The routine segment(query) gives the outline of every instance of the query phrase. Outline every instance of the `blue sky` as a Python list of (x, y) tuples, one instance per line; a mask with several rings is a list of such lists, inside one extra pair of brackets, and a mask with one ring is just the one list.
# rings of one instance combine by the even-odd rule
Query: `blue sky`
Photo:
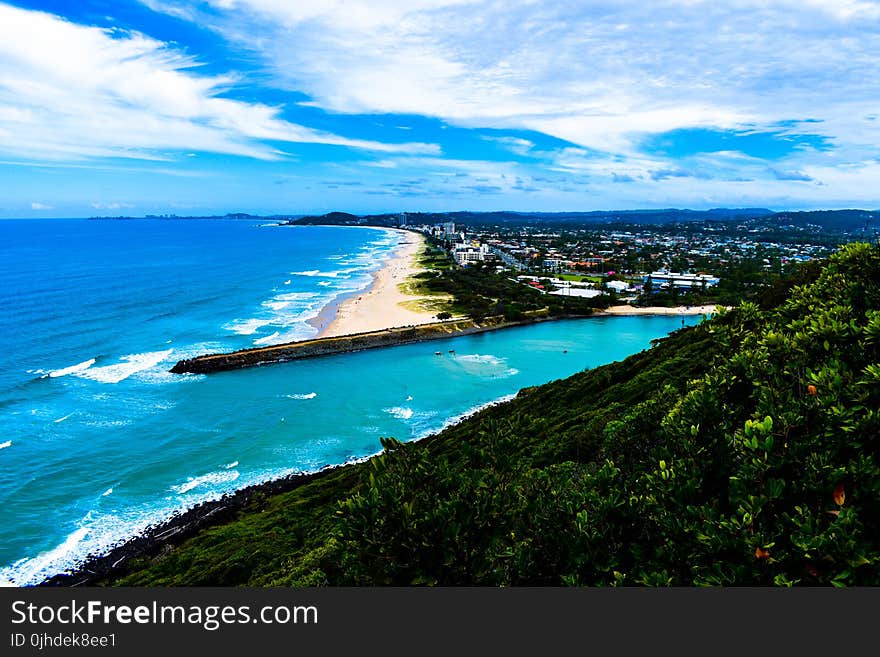
[(880, 3), (864, 0), (596, 1), (340, 0), (93, 0), (0, 3), (0, 217), (174, 214), (354, 212), (441, 210), (587, 210), (617, 208), (751, 206), (782, 208), (880, 207)]

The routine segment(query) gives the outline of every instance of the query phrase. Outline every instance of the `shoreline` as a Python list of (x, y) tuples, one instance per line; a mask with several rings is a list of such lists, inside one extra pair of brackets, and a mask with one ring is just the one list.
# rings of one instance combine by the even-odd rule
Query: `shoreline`
[(408, 230), (389, 228), (376, 228), (380, 230), (397, 232), (401, 237), (401, 241), (381, 267), (372, 272), (372, 281), (367, 288), (338, 298), (325, 306), (318, 315), (308, 322), (318, 331), (316, 339), (365, 333), (407, 326), (416, 326), (436, 321), (436, 313), (412, 310), (403, 306), (404, 303), (425, 300), (422, 296), (408, 294), (400, 290), (401, 285), (423, 270), (417, 263), (417, 258), (426, 245), (425, 239), (421, 234)]
[(670, 307), (658, 306), (636, 307), (625, 305), (610, 306), (605, 310), (596, 309), (594, 314), (597, 316), (608, 315), (620, 316), (635, 315), (662, 315), (667, 316), (672, 315), (676, 316), (711, 315), (715, 313), (721, 308), (726, 308), (717, 304), (708, 304), (699, 306), (682, 306)]
[(283, 343), (266, 347), (255, 347), (224, 353), (205, 354), (178, 361), (169, 371), (175, 374), (204, 374), (288, 362), (308, 358), (334, 355), (384, 347), (390, 347), (498, 330), (540, 322), (579, 318), (629, 316), (710, 316), (718, 311), (719, 306), (713, 304), (699, 306), (659, 307), (636, 308), (627, 305), (613, 306), (605, 310), (594, 309), (590, 315), (572, 315), (552, 317), (538, 311), (526, 318), (515, 321), (506, 321), (501, 317), (486, 318), (479, 324), (470, 319), (438, 321), (346, 334), (322, 336), (305, 340)]
[(156, 556), (171, 547), (176, 546), (205, 528), (233, 518), (253, 502), (258, 502), (262, 496), (282, 494), (308, 484), (318, 478), (359, 462), (353, 461), (341, 464), (326, 466), (316, 471), (295, 473), (253, 484), (230, 492), (217, 499), (204, 501), (168, 517), (151, 525), (101, 554), (91, 554), (81, 563), (66, 571), (57, 573), (36, 584), (22, 587), (70, 587), (87, 586), (110, 576), (122, 574), (129, 560)]
[[(88, 586), (111, 577), (124, 575), (130, 562), (135, 559), (152, 558), (178, 545), (205, 529), (233, 519), (241, 512), (247, 512), (267, 496), (283, 494), (335, 473), (351, 472), (350, 468), (366, 462), (382, 452), (377, 452), (336, 464), (328, 464), (319, 469), (294, 473), (252, 484), (225, 494), (219, 498), (199, 503), (151, 525), (103, 553), (90, 555), (81, 563), (66, 571), (55, 574), (32, 586)], [(415, 441), (427, 440), (483, 410), (509, 401), (522, 393), (522, 388), (518, 392), (476, 406), (460, 415), (449, 417), (440, 428), (416, 437)], [(517, 325), (526, 325), (548, 321), (608, 316), (625, 316), (627, 307), (618, 305), (619, 310), (608, 313), (596, 311), (591, 315), (572, 317), (536, 317)], [(665, 315), (682, 314), (696, 315), (708, 306), (690, 308), (659, 308), (664, 312), (656, 313), (657, 308), (638, 309), (637, 315), (661, 314)], [(514, 326), (504, 324), (482, 327), (475, 332), (493, 331)], [(465, 333), (448, 334), (440, 337), (456, 337)]]
[[(66, 571), (57, 573), (27, 588), (90, 586), (108, 578), (126, 574), (127, 564), (136, 559), (153, 558), (174, 547), (204, 530), (234, 518), (240, 513), (249, 511), (251, 506), (259, 503), (264, 497), (285, 494), (335, 473), (344, 474), (382, 454), (381, 450), (374, 453), (351, 459), (343, 463), (326, 465), (316, 470), (297, 472), (255, 483), (227, 493), (216, 499), (206, 500), (155, 523), (108, 549), (105, 553), (90, 555), (81, 563)], [(520, 391), (478, 405), (458, 415), (448, 418), (440, 428), (425, 433), (407, 442), (415, 442), (431, 439), (451, 427), (485, 410), (511, 401), (517, 397)]]

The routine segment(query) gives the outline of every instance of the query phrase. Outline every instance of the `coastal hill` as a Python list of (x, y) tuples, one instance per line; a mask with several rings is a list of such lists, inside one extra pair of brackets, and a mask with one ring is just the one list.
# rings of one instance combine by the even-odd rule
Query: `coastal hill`
[[(636, 210), (608, 210), (581, 212), (524, 212), (504, 211), (482, 212), (466, 211), (444, 212), (405, 212), (407, 224), (434, 224), (450, 222), (465, 226), (499, 225), (509, 227), (543, 225), (558, 227), (572, 227), (600, 224), (660, 226), (675, 224), (706, 223), (734, 224), (753, 222), (765, 227), (813, 227), (834, 232), (857, 233), (870, 239), (880, 228), (880, 210), (846, 209), (834, 210), (786, 211), (775, 212), (765, 208), (718, 208), (702, 210), (668, 208)], [(285, 214), (257, 215), (244, 213), (204, 216), (146, 215), (145, 219), (180, 220), (210, 219), (275, 221), (292, 225), (318, 225), (399, 227), (402, 222), (402, 213), (360, 214), (335, 211), (320, 215)], [(94, 216), (91, 220), (128, 220), (137, 218), (129, 216)]]
[[(226, 503), (217, 520), (181, 541), (149, 541), (146, 548), (85, 567), (105, 575), (97, 583), (133, 585), (616, 585), (880, 585), (880, 246), (858, 243), (845, 246), (824, 265), (805, 267), (766, 294), (699, 325), (678, 331), (630, 358), (521, 392), (514, 400), (488, 409), (415, 444), (384, 440), (385, 453), (366, 462), (327, 470), (284, 492), (254, 491), (238, 508)], [(95, 582), (85, 571), (54, 583)]]
[[(815, 227), (836, 232), (858, 232), (867, 230), (870, 236), (875, 229), (880, 229), (880, 210), (838, 210), (774, 212), (765, 208), (718, 208), (707, 210), (674, 209), (642, 210), (617, 210), (582, 212), (455, 212), (433, 213), (421, 212), (405, 213), (408, 224), (433, 224), (451, 222), (464, 226), (491, 225), (515, 226), (545, 224), (549, 226), (571, 227), (579, 225), (604, 224), (635, 225), (659, 225), (703, 222), (722, 223), (736, 223), (751, 221), (767, 226)], [(292, 225), (362, 225), (396, 227), (401, 224), (401, 214), (388, 214), (359, 215), (342, 212), (333, 212), (322, 215), (312, 215), (289, 220)]]
[[(609, 223), (660, 224), (681, 221), (726, 220), (769, 216), (773, 212), (767, 209), (719, 209), (700, 211), (681, 209), (588, 211), (590, 212), (523, 212), (505, 211), (483, 212), (462, 211), (452, 212), (421, 212), (405, 213), (409, 224), (433, 224), (449, 222), (467, 226), (492, 224), (509, 225), (520, 225), (541, 223), (567, 225)], [(402, 215), (397, 213), (358, 215), (341, 212), (333, 212), (322, 215), (301, 217), (290, 221), (291, 224), (319, 225), (367, 225), (397, 227)]]

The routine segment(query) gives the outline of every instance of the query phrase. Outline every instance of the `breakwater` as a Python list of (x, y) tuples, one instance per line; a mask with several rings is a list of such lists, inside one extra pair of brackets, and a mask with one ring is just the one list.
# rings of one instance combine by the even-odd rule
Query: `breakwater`
[(479, 333), (555, 319), (562, 319), (566, 317), (549, 317), (545, 311), (538, 311), (520, 320), (508, 321), (501, 317), (490, 317), (477, 322), (470, 319), (447, 321), (334, 337), (322, 338), (286, 343), (267, 347), (246, 349), (223, 354), (209, 354), (179, 361), (169, 371), (178, 374), (189, 373), (204, 374), (329, 355), (393, 346)]
[[(650, 346), (650, 341), (680, 327), (678, 317), (597, 317), (586, 320), (541, 321), (517, 327), (331, 357), (306, 359), (275, 367), (254, 367), (211, 376), (180, 376), (166, 373), (173, 360), (148, 383), (126, 378), (115, 390), (132, 407), (127, 390), (137, 390), (140, 402), (173, 403), (171, 408), (132, 417), (130, 426), (82, 429), (83, 449), (70, 464), (39, 481), (52, 504), (34, 505), (33, 517), (41, 519), (59, 509), (72, 519), (52, 527), (44, 522), (42, 531), (55, 533), (27, 559), (0, 571), (0, 580), (20, 586), (36, 584), (114, 550), (132, 538), (146, 550), (145, 557), (171, 549), (193, 531), (239, 512), (234, 500), (202, 507), (188, 516), (180, 517), (182, 511), (241, 489), (293, 473), (316, 472), (329, 466), (358, 460), (381, 450), (380, 437), (393, 436), (405, 441), (436, 434), (456, 418), (524, 389), (626, 357)], [(116, 572), (139, 553), (133, 544), (98, 563), (92, 562), (67, 584), (73, 585), (110, 569)], [(12, 446), (0, 451), (0, 457), (25, 473), (36, 461), (26, 450), (30, 443), (13, 439)], [(10, 553), (20, 533), (27, 537), (27, 523), (10, 524), (17, 514), (10, 512), (2, 548)], [(74, 429), (92, 417), (76, 414), (60, 423), (51, 423), (52, 435), (60, 435), (57, 428)], [(42, 380), (32, 385), (52, 389), (67, 380), (63, 377)], [(269, 496), (259, 509), (284, 505), (286, 497)], [(65, 508), (72, 492), (81, 490), (72, 513)], [(17, 512), (23, 503), (12, 495), (7, 506)], [(81, 462), (89, 462), (90, 477), (82, 477)], [(361, 469), (339, 468), (338, 476)], [(66, 441), (66, 451), (78, 446), (77, 441)], [(155, 526), (173, 517), (175, 525)], [(94, 442), (107, 436), (99, 451)]]

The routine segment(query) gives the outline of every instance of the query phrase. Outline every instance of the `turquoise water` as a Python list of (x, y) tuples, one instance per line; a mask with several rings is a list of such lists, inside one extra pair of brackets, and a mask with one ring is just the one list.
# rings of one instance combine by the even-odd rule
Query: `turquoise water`
[(683, 324), (679, 317), (613, 317), (548, 323), (479, 335), (204, 376), (167, 374), (167, 368), (184, 356), (307, 337), (315, 332), (307, 323), (332, 298), (368, 286), (370, 275), (398, 242), (396, 233), (366, 229), (284, 228), (229, 221), (40, 221), (0, 221), (0, 428), (0, 498), (4, 522), (0, 524), (0, 579), (15, 584), (35, 583), (181, 509), (254, 482), (360, 458), (379, 451), (381, 435), (410, 440), (438, 430), (455, 418), (531, 386), (625, 357)]

